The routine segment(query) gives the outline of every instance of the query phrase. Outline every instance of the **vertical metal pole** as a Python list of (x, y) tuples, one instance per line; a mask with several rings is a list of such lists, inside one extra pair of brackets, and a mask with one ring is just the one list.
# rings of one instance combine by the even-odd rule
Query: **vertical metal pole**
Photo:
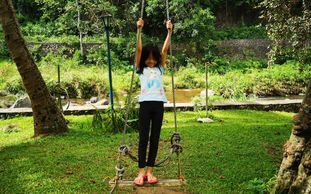
[(105, 27), (107, 43), (107, 51), (108, 67), (109, 84), (109, 94), (111, 110), (112, 116), (112, 120), (114, 129), (114, 133), (118, 132), (116, 130), (114, 116), (114, 111), (113, 94), (112, 79), (111, 64), (110, 51), (109, 34), (109, 27)]
[(58, 63), (57, 71), (58, 73), (58, 83), (59, 89), (58, 94), (59, 92), (58, 97), (58, 104), (61, 111), (63, 111), (62, 106), (61, 97), (60, 88), (61, 90), (60, 79), (60, 64)]
[(77, 26), (79, 33), (80, 49), (80, 53), (82, 57), (84, 57), (83, 44), (83, 38), (82, 31), (80, 27), (81, 21), (81, 16), (80, 11), (81, 7), (79, 5), (79, 0), (76, 0), (77, 12), (78, 16), (76, 17), (78, 17)]
[(205, 63), (205, 86), (206, 92), (205, 90), (206, 94), (206, 118), (208, 118), (208, 65), (209, 64)]

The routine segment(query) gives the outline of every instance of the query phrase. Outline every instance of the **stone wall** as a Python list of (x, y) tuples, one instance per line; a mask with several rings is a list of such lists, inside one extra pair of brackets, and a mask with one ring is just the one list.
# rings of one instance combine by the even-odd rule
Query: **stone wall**
[[(72, 44), (62, 43), (28, 43), (28, 48), (33, 49), (39, 50), (46, 54), (46, 53), (51, 52), (57, 53), (58, 52), (63, 49), (65, 50), (65, 54), (69, 56), (72, 56), (76, 50), (80, 50), (80, 46), (79, 43)], [(90, 49), (94, 48), (95, 49), (101, 48), (103, 44), (101, 43), (83, 43), (83, 47), (86, 52)]]
[[(216, 51), (217, 55), (222, 56), (228, 58), (239, 58), (241, 59), (249, 57), (254, 58), (266, 58), (266, 54), (268, 51), (269, 41), (265, 39), (236, 39), (233, 40), (216, 41)], [(66, 48), (66, 54), (71, 55), (73, 54), (75, 50), (79, 49), (79, 43), (72, 44), (60, 43), (29, 43), (29, 48), (39, 47), (35, 49), (41, 49), (45, 53), (52, 51), (52, 52), (56, 52), (61, 49)], [(101, 47), (104, 43), (84, 43), (84, 50), (87, 52), (91, 47), (96, 49)], [(191, 50), (191, 48), (187, 48), (187, 45), (180, 45), (182, 44), (176, 45), (176, 44), (172, 46), (176, 53), (180, 50)]]
[(243, 59), (248, 57), (255, 58), (265, 58), (267, 57), (266, 53), (268, 52), (269, 40), (263, 39), (238, 39), (234, 40), (216, 41), (217, 49), (217, 54), (224, 57), (229, 58), (236, 58)]

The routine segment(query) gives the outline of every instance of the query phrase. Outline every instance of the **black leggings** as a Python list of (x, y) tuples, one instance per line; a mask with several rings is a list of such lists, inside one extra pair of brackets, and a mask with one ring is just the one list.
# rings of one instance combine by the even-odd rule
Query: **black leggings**
[[(138, 150), (139, 162), (138, 161), (139, 168), (143, 168), (147, 166), (153, 167), (154, 165), (157, 154), (160, 134), (161, 129), (162, 125), (164, 109), (163, 102), (159, 101), (143, 101), (145, 102), (140, 102), (139, 117), (139, 146)], [(151, 121), (151, 128), (150, 141), (149, 148), (148, 159), (146, 162), (146, 152), (148, 143), (150, 127), (150, 121)]]

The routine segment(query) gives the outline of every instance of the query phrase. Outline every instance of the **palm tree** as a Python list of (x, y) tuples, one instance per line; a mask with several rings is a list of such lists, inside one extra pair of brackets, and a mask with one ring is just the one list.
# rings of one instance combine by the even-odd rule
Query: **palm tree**
[(293, 121), (294, 125), (292, 129), (292, 133), (288, 141), (284, 146), (283, 160), (278, 174), (277, 183), (274, 189), (276, 193), (288, 193), (292, 194), (307, 193), (311, 193), (311, 128), (311, 82), (310, 80), (307, 90), (306, 95), (303, 101), (300, 109), (298, 114), (293, 117)]
[(12, 4), (11, 0), (0, 0), (0, 19), (3, 29), (5, 37), (6, 42), (10, 51), (10, 53), (15, 63), (22, 78), (23, 84), (30, 98), (32, 105), (33, 114), (34, 122), (34, 132), (35, 136), (43, 134), (60, 133), (64, 132), (68, 130), (66, 122), (62, 113), (57, 106), (55, 101), (50, 94), (46, 85), (28, 49), (21, 33)]

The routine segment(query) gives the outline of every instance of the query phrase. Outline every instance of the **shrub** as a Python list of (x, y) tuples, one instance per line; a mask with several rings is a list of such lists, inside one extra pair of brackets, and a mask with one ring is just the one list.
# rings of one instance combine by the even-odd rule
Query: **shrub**
[(13, 77), (9, 80), (6, 82), (6, 86), (5, 87), (6, 91), (7, 91), (12, 94), (24, 93), (25, 91), (25, 89), (22, 83), (22, 81), (20, 77), (15, 76)]
[(265, 68), (269, 65), (267, 65), (267, 61), (263, 60), (254, 60), (250, 59), (246, 60), (231, 60), (223, 58), (216, 57), (209, 68), (209, 71), (213, 73), (224, 74), (231, 71), (236, 70), (240, 70), (245, 73), (249, 70), (252, 69), (260, 69)]
[(242, 187), (246, 190), (252, 193), (264, 194), (267, 193), (267, 189), (265, 183), (262, 179), (255, 178), (255, 179), (249, 181), (245, 184)]
[[(107, 48), (105, 47), (101, 47), (99, 48), (94, 48), (90, 49), (86, 55), (86, 63), (96, 65), (106, 66), (108, 69), (107, 52)], [(123, 68), (128, 65), (128, 63), (124, 61), (119, 60), (118, 56), (112, 51), (111, 49), (110, 54), (111, 65), (113, 69)]]
[(215, 39), (218, 40), (238, 39), (266, 39), (267, 37), (265, 28), (260, 26), (238, 26), (236, 27), (227, 27), (223, 28), (215, 33)]
[(222, 96), (224, 98), (237, 100), (238, 99), (245, 99), (252, 93), (253, 83), (254, 85), (252, 74), (244, 74), (243, 76), (243, 73), (239, 71), (233, 71), (221, 76), (217, 75), (212, 75), (209, 80), (210, 84), (210, 88), (216, 92), (216, 95)]
[(254, 81), (256, 84), (254, 88), (254, 92), (258, 95), (269, 96), (282, 96), (286, 95), (304, 93), (303, 88), (309, 83), (307, 83), (311, 78), (311, 66), (309, 65), (305, 66), (305, 68), (303, 72), (300, 71), (300, 64), (293, 61), (289, 61), (285, 64), (281, 65), (275, 65), (268, 69), (265, 69), (261, 71), (254, 72), (254, 76), (255, 80)]
[(176, 74), (176, 88), (200, 88), (204, 86), (204, 79), (203, 74), (200, 74), (197, 69), (196, 67), (190, 65), (186, 67), (181, 67), (177, 73)]
[(9, 50), (5, 41), (4, 36), (1, 25), (0, 28), (0, 60), (1, 58), (5, 59), (10, 57), (10, 55)]
[[(110, 106), (107, 110), (106, 108), (103, 112), (101, 112), (97, 110), (93, 117), (92, 125), (94, 129), (95, 130), (108, 133), (113, 133), (114, 131), (121, 132), (124, 130), (125, 117), (127, 109), (126, 107), (116, 107), (114, 110), (114, 123), (111, 109)], [(137, 103), (138, 98), (134, 98), (131, 103), (128, 113), (127, 132), (136, 131), (138, 130), (138, 111), (137, 107), (135, 107), (138, 102)]]

